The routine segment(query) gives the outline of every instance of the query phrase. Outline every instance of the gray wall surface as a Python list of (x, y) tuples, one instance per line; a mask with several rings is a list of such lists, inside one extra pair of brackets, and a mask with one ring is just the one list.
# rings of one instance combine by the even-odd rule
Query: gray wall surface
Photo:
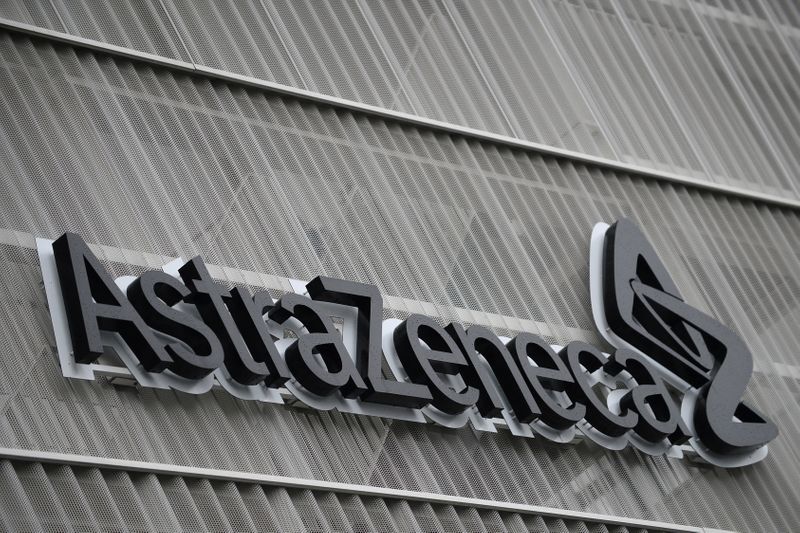
[(758, 190), (800, 197), (796, 176), (800, 171), (800, 7), (792, 0), (505, 0), (501, 2), (474, 2), (466, 0), (333, 0), (322, 2), (311, 0), (171, 0), (140, 2), (3, 0), (0, 4), (0, 17), (304, 89), (560, 147)]
[[(800, 521), (800, 460), (795, 443), (800, 435), (800, 309), (800, 211), (406, 124), (12, 32), (0, 32), (0, 409), (0, 446), (263, 473), (492, 499), (741, 531), (792, 531)], [(220, 390), (200, 396), (64, 379), (58, 367), (33, 238), (79, 232), (115, 274), (135, 274), (171, 259), (201, 254), (231, 284), (238, 269), (266, 275), (250, 284), (288, 292), (288, 278), (310, 279), (320, 274), (371, 283), (398, 301), (385, 316), (401, 318), (417, 310), (401, 302), (419, 301), (439, 320), (487, 324), (504, 336), (531, 329), (555, 344), (580, 339), (604, 346), (592, 323), (588, 291), (588, 240), (593, 224), (622, 216), (632, 217), (653, 241), (688, 302), (741, 333), (755, 356), (755, 371), (745, 400), (776, 422), (781, 432), (765, 462), (733, 471), (627, 450), (615, 453), (587, 443), (564, 445), (492, 434), (236, 400)], [(140, 12), (119, 4), (110, 15), (84, 1), (49, 9), (21, 1), (0, 3), (0, 16), (182, 59), (348, 98), (595, 154), (660, 168), (797, 198), (797, 73), (800, 29), (786, 26), (795, 7), (742, 2), (742, 7), (622, 1), (510, 3), (482, 15), (478, 3), (407, 3), (388, 14), (384, 4), (351, 3), (334, 8), (258, 2), (243, 3), (252, 14), (156, 2)], [(25, 511), (28, 520), (3, 522), (5, 528), (55, 527), (73, 513), (76, 485), (110, 514), (91, 527), (116, 521), (122, 486), (135, 487), (143, 524), (162, 516), (161, 529), (230, 529), (194, 515), (209, 506), (229, 514), (239, 502), (286, 501), (307, 510), (315, 500), (325, 527), (335, 527), (336, 505), (359, 509), (363, 502), (325, 501), (325, 495), (169, 479), (4, 461), (0, 466), (0, 490), (0, 513), (6, 520)], [(551, 135), (592, 116), (597, 132)], [(419, 521), (419, 529), (473, 529), (465, 522)], [(188, 493), (197, 507), (171, 514), (162, 510)], [(415, 508), (411, 514), (445, 516), (451, 510)], [(417, 55), (448, 54), (402, 62), (414, 43)], [(579, 48), (589, 43), (603, 61), (591, 60)], [(414, 15), (431, 23), (426, 39), (410, 33), (424, 31)], [(737, 52), (737, 45), (766, 54), (760, 59)], [(507, 529), (533, 527), (504, 516)], [(674, 65), (669, 77), (655, 62)], [(40, 501), (56, 502), (50, 515)], [(334, 49), (336, 62), (320, 55)], [(485, 529), (502, 529), (486, 518)]]

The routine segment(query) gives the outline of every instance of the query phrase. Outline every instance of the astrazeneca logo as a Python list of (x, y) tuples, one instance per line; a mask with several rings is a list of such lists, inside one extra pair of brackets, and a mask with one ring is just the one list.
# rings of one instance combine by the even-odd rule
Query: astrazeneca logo
[(609, 355), (582, 341), (554, 347), (535, 334), (523, 332), (512, 338), (499, 337), (483, 326), (441, 325), (431, 317), (414, 313), (404, 320), (383, 319), (383, 299), (376, 286), (320, 276), (276, 301), (264, 290), (253, 294), (241, 287), (230, 289), (212, 278), (201, 258), (174, 261), (157, 270), (113, 279), (79, 236), (68, 232), (55, 241), (37, 240), (62, 373), (71, 378), (94, 379), (95, 373), (114, 372), (111, 353), (140, 385), (200, 394), (218, 385), (240, 399), (277, 403), (293, 397), (309, 407), (459, 427), (470, 424), (477, 430), (493, 432), (504, 426), (516, 436), (539, 437), (564, 443), (585, 437), (609, 450), (631, 445), (651, 455), (693, 456), (723, 467), (743, 466), (765, 458), (768, 443), (778, 435), (775, 425), (740, 401), (752, 372), (752, 355), (736, 333), (686, 303), (649, 242), (633, 223), (623, 218), (610, 226), (598, 223), (591, 236), (590, 284), (593, 315), (600, 333), (616, 350)]

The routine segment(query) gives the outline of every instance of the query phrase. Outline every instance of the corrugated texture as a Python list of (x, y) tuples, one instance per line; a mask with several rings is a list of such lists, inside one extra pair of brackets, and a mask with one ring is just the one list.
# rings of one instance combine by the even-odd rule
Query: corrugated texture
[(246, 0), (241, 2), (170, 0), (131, 3), (90, 0), (54, 0), (48, 3), (11, 0), (0, 3), (0, 16), (51, 29), (347, 99), (709, 181), (800, 198), (800, 117), (798, 83), (800, 76), (800, 26), (796, 4), (783, 0), (511, 0), (495, 3), (454, 0), (376, 1)]
[[(0, 35), (0, 223), (6, 243), (0, 249), (0, 446), (65, 452), (266, 473), (453, 494), (744, 531), (790, 531), (800, 522), (800, 462), (795, 444), (800, 437), (798, 236), (800, 213), (785, 210), (407, 126), (21, 37)], [(590, 317), (588, 290), (588, 242), (593, 223), (625, 215), (635, 218), (658, 249), (688, 301), (739, 331), (754, 352), (757, 369), (746, 400), (774, 419), (782, 431), (763, 464), (727, 472), (663, 457), (651, 458), (634, 451), (610, 452), (588, 444), (562, 445), (492, 434), (239, 401), (221, 391), (195, 396), (63, 379), (58, 368), (33, 242), (10, 243), (11, 231), (54, 238), (66, 230), (80, 233), (90, 242), (136, 252), (100, 254), (116, 274), (141, 272), (128, 264), (159, 266), (158, 257), (203, 255), (209, 263), (289, 278), (308, 279), (320, 274), (373, 283), (385, 294), (430, 302), (426, 311), (443, 321), (459, 320), (458, 308), (471, 308), (476, 322), (494, 322), (497, 334), (518, 332), (521, 318), (541, 323), (539, 334), (563, 344), (582, 331), (585, 339), (600, 344)], [(407, 308), (386, 312), (401, 317)]]
[(389, 531), (516, 532), (531, 531), (541, 533), (657, 533), (653, 530), (533, 515), (439, 504), (324, 492), (141, 473), (4, 461), (0, 462), (0, 489), (6, 497), (0, 499), (0, 523), (5, 531), (138, 531), (245, 532), (268, 531), (348, 531), (365, 532)]

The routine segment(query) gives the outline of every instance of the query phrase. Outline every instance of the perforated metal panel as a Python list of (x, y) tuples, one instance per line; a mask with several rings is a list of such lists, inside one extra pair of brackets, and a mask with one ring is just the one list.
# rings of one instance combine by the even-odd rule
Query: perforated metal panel
[(683, 175), (764, 192), (800, 197), (798, 78), (800, 74), (800, 23), (794, 2), (777, 0), (509, 0), (497, 3), (460, 0), (374, 1), (248, 0), (240, 2), (172, 0), (133, 3), (92, 0), (54, 0), (50, 2), (1, 1), (1, 17), (303, 89)]
[(658, 533), (654, 530), (542, 516), (439, 504), (326, 492), (140, 473), (13, 462), (0, 460), (0, 489), (9, 496), (0, 500), (0, 523), (5, 531), (192, 531), (231, 531), (244, 532), (267, 531), (406, 531), (501, 532), (530, 531), (544, 533)]
[[(799, 401), (798, 212), (410, 126), (7, 33), (0, 36), (0, 220), (0, 254), (0, 445), (321, 479), (486, 498), (745, 531), (791, 531), (800, 521), (800, 462), (797, 455)], [(67, 230), (83, 234), (115, 274), (134, 273), (175, 256), (202, 254), (210, 264), (300, 280), (322, 274), (377, 284), (384, 294), (429, 303), (427, 311), (442, 321), (460, 320), (466, 308), (476, 323), (490, 323), (498, 334), (514, 334), (529, 319), (549, 341), (562, 343), (579, 338), (602, 345), (591, 322), (588, 295), (588, 241), (593, 223), (623, 216), (635, 219), (656, 245), (687, 300), (739, 331), (755, 354), (756, 371), (746, 400), (777, 422), (781, 432), (763, 463), (740, 470), (725, 471), (634, 451), (610, 452), (589, 444), (561, 445), (492, 434), (239, 401), (220, 391), (199, 396), (63, 379), (57, 364), (32, 236), (55, 237)], [(167, 509), (161, 494), (187, 491), (180, 479), (164, 490), (160, 479), (146, 476), (139, 498), (149, 498), (146, 509)], [(402, 515), (424, 530), (446, 527), (437, 512), (421, 506)], [(134, 507), (124, 510), (165, 530), (174, 526), (170, 513), (141, 513)], [(286, 509), (309, 508), (318, 495), (282, 496)], [(42, 501), (76, 494), (66, 481), (59, 492), (36, 496)], [(37, 512), (52, 522), (65, 517), (43, 507)], [(223, 280), (239, 283), (234, 270), (219, 270)], [(400, 304), (387, 317), (415, 311)], [(203, 513), (218, 509), (210, 494)]]

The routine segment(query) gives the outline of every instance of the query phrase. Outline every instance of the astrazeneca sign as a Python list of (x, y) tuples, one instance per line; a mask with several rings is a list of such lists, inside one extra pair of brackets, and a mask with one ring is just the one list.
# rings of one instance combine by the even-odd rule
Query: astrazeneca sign
[[(776, 426), (740, 400), (752, 373), (752, 357), (744, 342), (728, 328), (686, 303), (649, 242), (633, 223), (623, 218), (610, 226), (598, 223), (591, 236), (590, 284), (593, 315), (600, 334), (617, 350), (609, 355), (582, 341), (554, 347), (535, 334), (523, 332), (512, 338), (499, 337), (483, 326), (441, 325), (431, 317), (415, 313), (404, 320), (382, 320), (383, 300), (376, 286), (319, 276), (306, 284), (303, 293), (288, 293), (275, 302), (265, 290), (251, 295), (247, 289), (229, 288), (213, 280), (201, 258), (173, 262), (158, 270), (113, 279), (79, 236), (68, 232), (55, 241), (39, 240), (38, 247), (63, 375), (92, 380), (101, 356), (112, 349), (140, 385), (202, 394), (216, 384), (241, 399), (280, 403), (289, 393), (308, 406), (420, 422), (431, 421), (453, 429), (470, 423), (476, 430), (493, 431), (504, 425), (515, 435), (567, 442), (583, 436), (610, 450), (631, 445), (647, 453), (680, 456), (687, 450), (713, 464), (729, 467), (753, 463), (767, 456), (767, 443), (777, 436)], [(344, 320), (341, 333), (335, 326), (333, 316)]]

